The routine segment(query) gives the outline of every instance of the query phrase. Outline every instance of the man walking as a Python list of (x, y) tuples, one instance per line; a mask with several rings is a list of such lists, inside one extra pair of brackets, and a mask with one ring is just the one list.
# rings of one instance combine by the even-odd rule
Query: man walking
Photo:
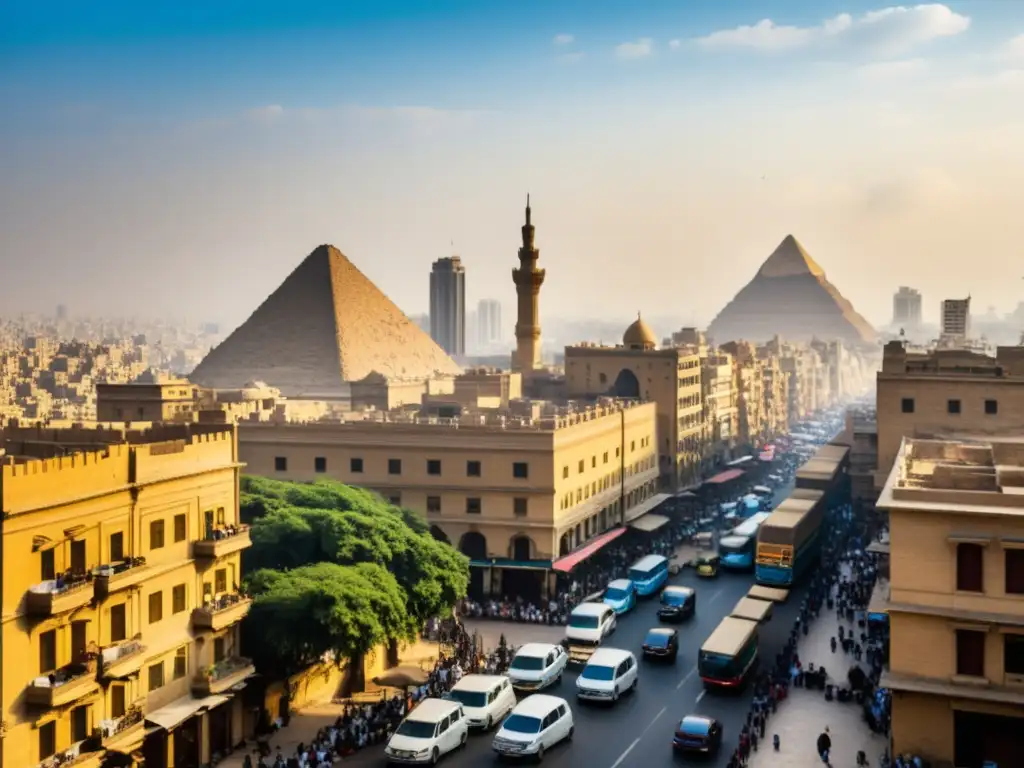
[(822, 761), (826, 766), (830, 766), (829, 757), (832, 744), (829, 734), (829, 729), (827, 726), (817, 739), (817, 751)]

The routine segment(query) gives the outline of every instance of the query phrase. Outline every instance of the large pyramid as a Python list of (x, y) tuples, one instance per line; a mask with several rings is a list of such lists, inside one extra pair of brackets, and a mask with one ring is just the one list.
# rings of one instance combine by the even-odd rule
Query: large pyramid
[(238, 329), (206, 356), (189, 378), (193, 383), (216, 389), (236, 389), (258, 379), (290, 396), (330, 395), (344, 392), (343, 382), (360, 381), (374, 372), (389, 379), (426, 379), (438, 374), (459, 374), (460, 368), (436, 343), (415, 324), (336, 248), (323, 244), (313, 251)]
[(852, 344), (875, 340), (876, 332), (827, 279), (824, 272), (792, 235), (788, 235), (765, 262), (755, 276), (725, 307), (709, 326), (708, 336), (719, 344), (734, 340), (764, 342), (779, 334), (784, 340), (807, 341), (815, 338), (823, 340), (840, 340)]

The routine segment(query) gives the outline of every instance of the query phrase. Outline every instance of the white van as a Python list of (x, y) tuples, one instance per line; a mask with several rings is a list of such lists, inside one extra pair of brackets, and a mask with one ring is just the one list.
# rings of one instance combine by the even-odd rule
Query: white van
[(635, 690), (638, 683), (638, 666), (634, 654), (628, 651), (614, 648), (599, 648), (593, 654), (581, 672), (576, 682), (578, 699), (584, 700), (616, 702), (622, 693)]
[(571, 613), (566, 630), (566, 638), (569, 643), (578, 642), (590, 644), (599, 644), (616, 628), (617, 624), (614, 610), (605, 603), (585, 602), (577, 606)]
[(459, 702), (427, 697), (417, 705), (399, 725), (385, 749), (385, 755), (391, 764), (435, 764), (445, 754), (465, 746), (468, 738), (468, 725), (462, 706)]
[(462, 704), (466, 720), (470, 728), (481, 728), (487, 731), (495, 724), (500, 722), (515, 706), (517, 701), (510, 680), (504, 676), (479, 674), (469, 674), (456, 683), (446, 697)]
[(543, 760), (545, 752), (563, 740), (571, 739), (574, 732), (574, 723), (571, 710), (564, 699), (544, 694), (533, 694), (522, 700), (505, 720), (493, 741), (492, 747), (499, 757), (533, 757), (539, 762)]
[(508, 671), (508, 676), (514, 689), (526, 691), (538, 691), (560, 680), (567, 665), (568, 655), (561, 645), (542, 643), (527, 643), (517, 651), (510, 664)]

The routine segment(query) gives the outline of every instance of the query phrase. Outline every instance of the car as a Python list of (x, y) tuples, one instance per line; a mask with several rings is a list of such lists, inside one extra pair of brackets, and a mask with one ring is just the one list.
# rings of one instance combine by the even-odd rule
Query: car
[(696, 599), (696, 591), (690, 587), (670, 585), (662, 590), (658, 612), (659, 620), (666, 622), (679, 622), (692, 617), (695, 613)]
[(678, 654), (679, 645), (678, 632), (674, 629), (658, 627), (649, 630), (646, 636), (642, 647), (644, 658), (662, 660), (674, 663)]
[(622, 694), (635, 691), (638, 684), (638, 666), (634, 654), (622, 649), (603, 647), (597, 649), (588, 660), (576, 681), (577, 698), (582, 701), (598, 701), (612, 703), (616, 703)]
[(701, 715), (687, 715), (679, 721), (675, 729), (672, 744), (674, 751), (681, 754), (701, 754), (711, 756), (715, 756), (721, 747), (723, 732), (722, 724), (714, 718)]
[(527, 643), (518, 649), (511, 662), (507, 674), (512, 685), (518, 691), (539, 691), (561, 680), (563, 673), (568, 662), (568, 655), (565, 648), (560, 645), (545, 643)]
[(603, 603), (591, 602), (582, 602), (571, 612), (565, 634), (567, 644), (585, 643), (597, 646), (613, 632), (617, 626), (616, 614), (609, 606)]
[(538, 763), (543, 760), (545, 752), (563, 740), (571, 740), (574, 732), (573, 713), (564, 699), (544, 694), (533, 694), (520, 701), (505, 720), (492, 742), (492, 748), (499, 758), (514, 758), (533, 757)]
[(462, 704), (466, 721), (469, 727), (487, 731), (496, 723), (500, 722), (514, 707), (517, 701), (511, 682), (507, 676), (479, 674), (469, 674), (464, 676), (454, 685), (445, 698), (456, 701)]
[(616, 614), (621, 615), (633, 609), (636, 604), (636, 590), (633, 582), (628, 579), (617, 579), (610, 582), (604, 593), (603, 602), (614, 610)]
[(465, 746), (468, 738), (468, 725), (460, 702), (427, 697), (414, 707), (400, 724), (389, 740), (384, 752), (389, 764), (417, 765), (435, 765), (443, 755)]
[(698, 577), (707, 578), (713, 578), (718, 576), (720, 561), (720, 557), (716, 555), (711, 556), (705, 556), (698, 558), (695, 564), (696, 573)]

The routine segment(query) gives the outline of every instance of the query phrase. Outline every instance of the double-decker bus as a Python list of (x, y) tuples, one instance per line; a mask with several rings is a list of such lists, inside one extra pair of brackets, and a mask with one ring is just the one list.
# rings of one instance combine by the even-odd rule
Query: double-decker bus
[(754, 566), (758, 531), (763, 523), (769, 518), (771, 513), (763, 512), (755, 514), (733, 529), (719, 541), (718, 550), (723, 567), (736, 570), (751, 570)]
[(698, 658), (698, 671), (706, 688), (736, 688), (742, 685), (756, 668), (759, 656), (757, 622), (731, 616), (724, 618), (702, 646)]
[(824, 517), (823, 494), (819, 491), (804, 491), (799, 496), (813, 496), (817, 498), (796, 498), (792, 496), (781, 504), (761, 526), (758, 535), (755, 565), (755, 579), (757, 583), (769, 586), (791, 586), (818, 560), (821, 544), (821, 527)]

